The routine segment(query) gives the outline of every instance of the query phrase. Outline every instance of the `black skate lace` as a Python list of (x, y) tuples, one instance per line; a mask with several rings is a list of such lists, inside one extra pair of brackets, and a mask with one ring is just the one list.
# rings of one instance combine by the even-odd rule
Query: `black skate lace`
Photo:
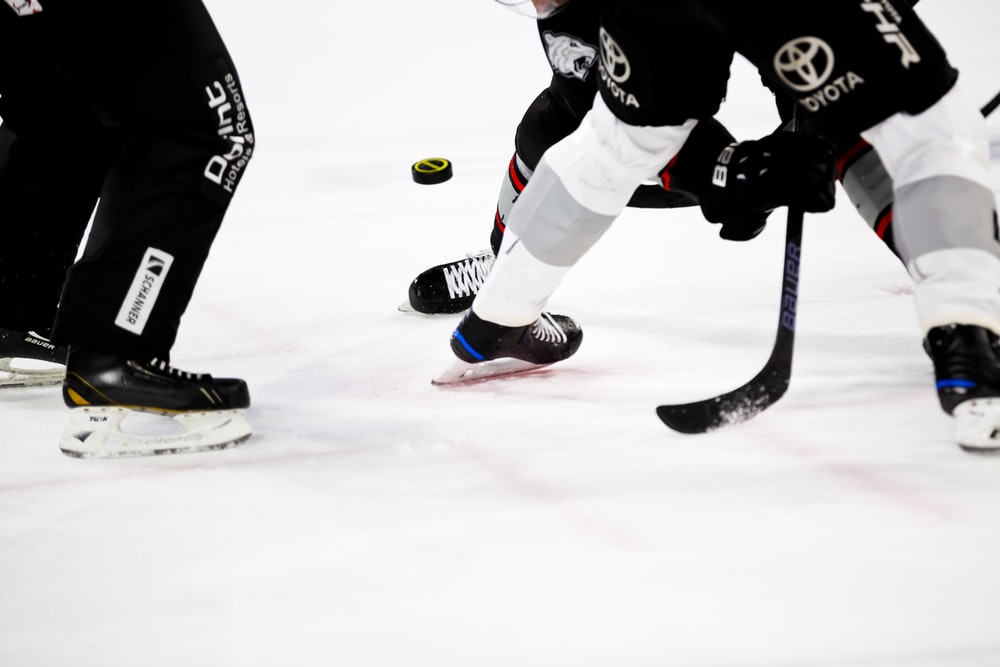
[(538, 320), (533, 323), (531, 331), (533, 337), (538, 340), (548, 343), (563, 343), (567, 342), (567, 338), (566, 334), (563, 330), (552, 318), (548, 313), (542, 313)]
[(185, 380), (192, 380), (197, 381), (206, 377), (206, 374), (184, 371), (171, 366), (166, 361), (154, 358), (147, 362), (149, 366), (165, 374)]
[(463, 296), (469, 296), (477, 293), (490, 270), (494, 261), (494, 257), (492, 251), (488, 249), (479, 252), (464, 259), (442, 268), (449, 294), (449, 298), (453, 299)]

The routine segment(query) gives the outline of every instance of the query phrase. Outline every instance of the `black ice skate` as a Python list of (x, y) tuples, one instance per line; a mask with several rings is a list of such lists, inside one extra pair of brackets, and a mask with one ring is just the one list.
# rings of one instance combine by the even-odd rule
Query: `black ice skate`
[(73, 347), (68, 357), (66, 377), (63, 383), (64, 402), (73, 410), (60, 445), (63, 453), (79, 457), (120, 457), (198, 451), (231, 447), (248, 438), (251, 430), (242, 413), (251, 404), (247, 384), (241, 379), (220, 378), (178, 370), (161, 360), (141, 362)]
[(582, 330), (576, 322), (567, 316), (544, 313), (532, 324), (519, 327), (502, 326), (482, 319), (470, 310), (452, 334), (450, 346), (457, 359), (456, 363), (433, 380), (432, 384), (451, 384), (537, 369), (567, 359), (576, 352), (582, 341)]
[(451, 314), (463, 312), (468, 309), (490, 271), (495, 259), (492, 250), (487, 249), (450, 263), (438, 265), (426, 270), (417, 276), (410, 285), (408, 294), (409, 308), (404, 304), (400, 309), (414, 311), (425, 314)]
[(49, 385), (61, 383), (65, 374), (65, 366), (67, 351), (65, 347), (53, 344), (49, 339), (33, 331), (13, 331), (0, 328), (0, 388)]
[(998, 336), (983, 327), (955, 324), (932, 328), (924, 344), (934, 363), (938, 397), (942, 408), (956, 419), (957, 437), (960, 446), (967, 451), (983, 452), (1000, 451), (1000, 361), (998, 357)]

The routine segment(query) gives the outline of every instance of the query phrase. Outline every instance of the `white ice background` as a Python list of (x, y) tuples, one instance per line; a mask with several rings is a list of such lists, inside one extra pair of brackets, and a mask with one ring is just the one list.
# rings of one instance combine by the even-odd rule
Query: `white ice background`
[[(499, 184), (512, 151), (513, 127), (550, 76), (532, 23), (486, 0), (369, 3), (207, 0), (239, 68), (260, 144), (206, 266), (172, 357), (179, 368), (248, 378), (254, 436), (241, 447), (219, 452), (112, 461), (69, 459), (56, 447), (67, 413), (55, 388), (5, 391), (0, 396), (0, 665), (6, 667), (224, 667), (1000, 667), (1000, 458), (963, 453), (952, 441), (952, 422), (938, 407), (904, 269), (839, 195), (835, 211), (806, 218), (794, 373), (789, 391), (777, 405), (747, 424), (696, 437), (673, 433), (654, 416), (655, 405), (704, 398), (740, 385), (762, 367), (776, 334), (785, 211), (776, 210), (764, 235), (749, 244), (723, 242), (695, 210), (627, 211), (551, 299), (551, 310), (578, 318), (586, 337), (575, 358), (534, 375), (449, 390), (428, 381), (450, 358), (447, 340), (457, 317), (428, 317), (397, 312), (411, 278), (425, 268), (486, 247)], [(961, 86), (982, 104), (1000, 89), (997, 0), (925, 0), (919, 8), (962, 72)], [(777, 122), (770, 98), (748, 66), (738, 61), (722, 118), (743, 139), (770, 132)], [(454, 179), (436, 187), (411, 182), (410, 163), (434, 155), (454, 161)], [(1000, 111), (990, 122), (994, 164), (1000, 168)]]

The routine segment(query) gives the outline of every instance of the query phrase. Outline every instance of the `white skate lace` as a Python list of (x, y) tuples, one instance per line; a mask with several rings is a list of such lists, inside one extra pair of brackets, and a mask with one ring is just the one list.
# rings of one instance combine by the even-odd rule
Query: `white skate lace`
[(178, 369), (171, 366), (165, 361), (154, 358), (147, 362), (149, 366), (165, 374), (185, 380), (190, 380), (197, 381), (203, 379), (207, 375), (200, 373), (194, 373)]
[(560, 326), (556, 323), (548, 313), (542, 313), (538, 320), (532, 325), (531, 333), (534, 338), (543, 342), (550, 343), (563, 343), (567, 342), (567, 336)]
[(478, 293), (495, 260), (492, 250), (487, 249), (469, 256), (465, 259), (442, 268), (449, 294), (449, 298), (454, 299), (465, 296), (470, 296)]

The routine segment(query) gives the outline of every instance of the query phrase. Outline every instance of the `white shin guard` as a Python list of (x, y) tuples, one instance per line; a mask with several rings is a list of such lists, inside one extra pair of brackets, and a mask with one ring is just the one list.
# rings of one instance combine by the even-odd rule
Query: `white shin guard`
[(515, 232), (507, 228), (500, 251), (489, 276), (482, 286), (473, 304), (472, 308), (478, 316), (488, 321), (508, 326), (522, 326), (532, 323), (539, 317), (552, 293), (556, 290), (570, 267), (550, 265), (536, 258), (525, 246)]
[(1000, 334), (1000, 245), (994, 235), (995, 198), (993, 194), (994, 176), (990, 169), (988, 140), (983, 117), (956, 86), (927, 110), (917, 115), (898, 113), (861, 134), (875, 148), (893, 182), (894, 205), (893, 240), (915, 282), (915, 302), (924, 333), (933, 327), (954, 323), (982, 326)]

